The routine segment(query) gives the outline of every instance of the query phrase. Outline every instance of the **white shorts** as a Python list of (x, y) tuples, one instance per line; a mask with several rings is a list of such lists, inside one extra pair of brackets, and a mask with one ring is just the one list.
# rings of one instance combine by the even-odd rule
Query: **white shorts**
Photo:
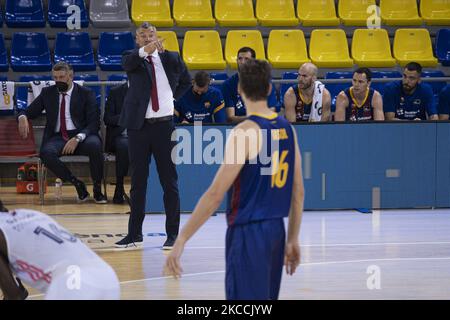
[(45, 300), (120, 300), (120, 285), (117, 277), (113, 269), (108, 264), (104, 263), (88, 264), (85, 265), (81, 264), (69, 266), (63, 268), (59, 268), (59, 272), (53, 273), (53, 277), (50, 285), (46, 293)]

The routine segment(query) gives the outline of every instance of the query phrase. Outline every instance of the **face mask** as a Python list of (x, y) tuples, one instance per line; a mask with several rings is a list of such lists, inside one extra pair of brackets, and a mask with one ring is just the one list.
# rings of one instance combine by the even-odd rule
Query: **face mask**
[(65, 82), (60, 81), (56, 81), (55, 84), (59, 92), (66, 92), (68, 89), (68, 84)]

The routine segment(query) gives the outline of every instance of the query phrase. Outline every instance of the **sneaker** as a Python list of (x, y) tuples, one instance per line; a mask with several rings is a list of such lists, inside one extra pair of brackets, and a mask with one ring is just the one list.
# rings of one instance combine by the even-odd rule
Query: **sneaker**
[(86, 201), (89, 197), (90, 195), (86, 188), (85, 184), (82, 181), (78, 180), (77, 180), (73, 182), (73, 183), (76, 189), (78, 196), (78, 201), (82, 202)]
[(130, 249), (138, 249), (142, 247), (143, 243), (143, 239), (142, 235), (138, 236), (134, 239), (132, 239), (128, 234), (126, 237), (119, 241), (115, 243), (115, 247), (125, 249), (125, 248)]
[(125, 202), (124, 193), (124, 192), (123, 188), (117, 188), (117, 186), (114, 193), (113, 202), (115, 204), (123, 204)]
[(97, 204), (105, 204), (107, 203), (107, 199), (105, 195), (98, 191), (94, 191), (94, 199)]
[(163, 245), (162, 250), (171, 250), (173, 248), (176, 238), (176, 237), (169, 236)]

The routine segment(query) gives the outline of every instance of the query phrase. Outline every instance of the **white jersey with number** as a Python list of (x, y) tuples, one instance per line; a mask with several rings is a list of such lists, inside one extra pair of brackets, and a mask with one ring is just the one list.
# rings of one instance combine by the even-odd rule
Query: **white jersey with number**
[[(47, 292), (52, 283), (59, 282), (64, 279), (69, 279), (71, 272), (77, 272), (87, 287), (116, 286), (117, 278), (112, 268), (77, 238), (51, 218), (41, 212), (24, 209), (19, 209), (6, 213), (0, 213), (0, 229), (6, 238), (9, 262), (12, 269), (18, 278), (30, 286), (42, 292)], [(60, 298), (71, 298), (59, 290)], [(104, 274), (106, 279), (93, 274)], [(105, 284), (101, 281), (106, 282), (110, 284)], [(57, 285), (61, 287), (61, 282)]]

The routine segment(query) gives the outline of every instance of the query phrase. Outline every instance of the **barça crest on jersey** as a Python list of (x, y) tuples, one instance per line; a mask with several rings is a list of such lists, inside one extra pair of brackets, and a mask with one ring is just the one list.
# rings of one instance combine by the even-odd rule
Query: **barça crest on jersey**
[(208, 101), (207, 100), (204, 104), (205, 108), (209, 108), (211, 105), (212, 104)]

